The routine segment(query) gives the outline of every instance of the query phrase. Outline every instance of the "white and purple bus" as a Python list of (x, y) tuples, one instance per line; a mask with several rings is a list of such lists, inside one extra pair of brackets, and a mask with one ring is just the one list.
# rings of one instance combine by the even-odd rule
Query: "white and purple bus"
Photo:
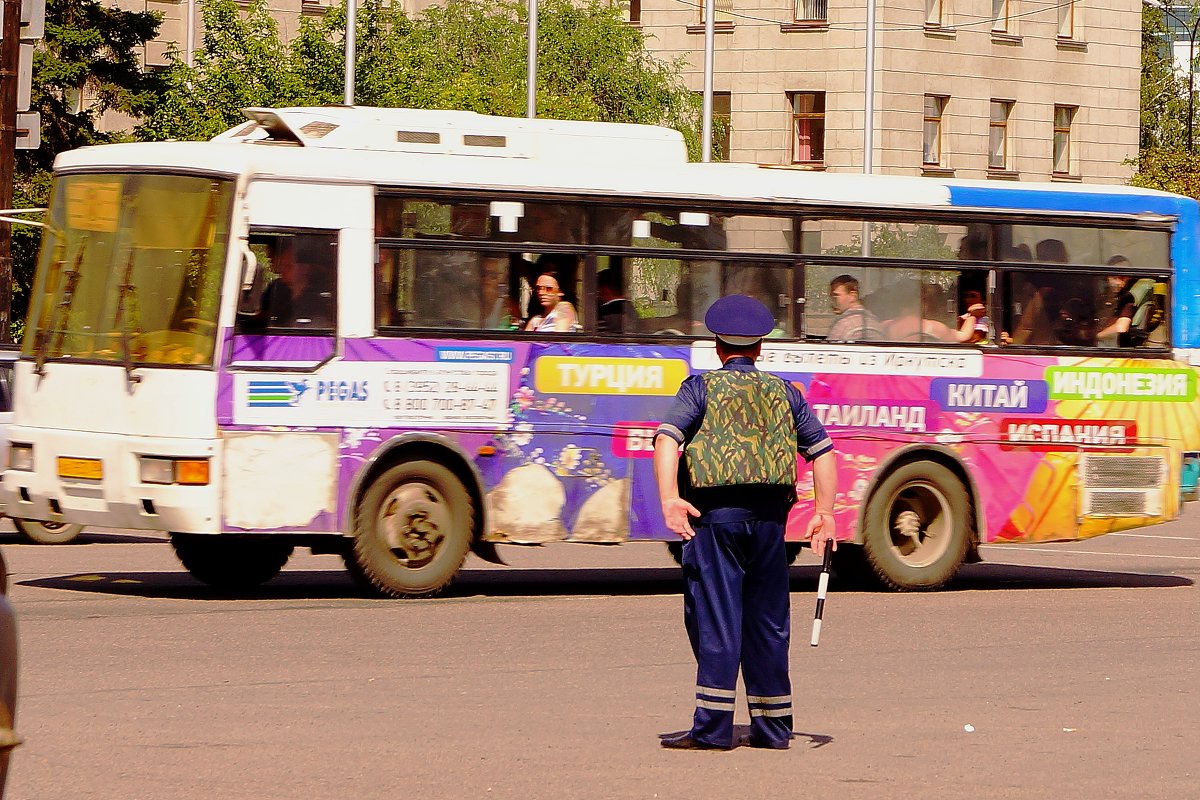
[[(2, 491), (10, 516), (44, 522), (170, 531), (175, 551), (194, 576), (213, 585), (248, 586), (273, 578), (297, 546), (342, 554), (355, 577), (391, 596), (421, 596), (447, 586), (470, 551), (492, 559), (502, 543), (669, 541), (654, 489), (650, 435), (684, 377), (716, 364), (702, 314), (716, 296), (738, 292), (763, 298), (778, 319), (760, 364), (799, 386), (836, 440), (841, 483), (836, 509), (842, 569), (902, 590), (939, 587), (983, 544), (1077, 539), (1172, 519), (1179, 511), (1183, 455), (1199, 449), (1196, 371), (1173, 357), (1172, 343), (1200, 332), (1172, 328), (1180, 298), (1197, 297), (1196, 202), (1125, 187), (983, 182), (820, 173), (750, 165), (689, 163), (678, 132), (645, 126), (486, 117), (465, 112), (342, 108), (247, 109), (248, 123), (209, 142), (106, 145), (60, 155), (16, 382), (16, 409)], [(543, 332), (524, 328), (539, 309), (535, 283), (552, 275), (575, 312), (572, 325)], [(829, 289), (850, 279), (861, 302), (861, 325), (836, 327)], [(797, 549), (813, 490), (802, 476), (789, 537)]]

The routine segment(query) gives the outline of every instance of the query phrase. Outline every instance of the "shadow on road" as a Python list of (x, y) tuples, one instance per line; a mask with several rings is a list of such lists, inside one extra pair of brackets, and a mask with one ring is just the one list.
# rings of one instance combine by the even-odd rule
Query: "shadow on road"
[(84, 530), (77, 538), (67, 543), (54, 545), (40, 544), (30, 541), (14, 531), (0, 531), (0, 545), (7, 546), (52, 547), (73, 547), (92, 544), (151, 543), (162, 543), (165, 539), (160, 535), (140, 535), (125, 533), (118, 533), (96, 532)]
[(1179, 575), (1135, 573), (1108, 571), (1024, 566), (993, 563), (965, 564), (945, 587), (945, 591), (965, 591), (1023, 589), (1143, 588), (1164, 588), (1192, 586), (1195, 582), (1187, 577)]
[[(833, 735), (799, 732), (792, 732), (792, 747), (806, 746), (806, 749), (816, 749), (828, 745), (834, 741)], [(734, 748), (743, 747), (754, 747), (746, 741), (751, 733), (751, 726), (747, 724), (734, 724), (733, 731)], [(676, 738), (688, 733), (688, 729), (657, 734), (660, 740)]]
[[(182, 570), (178, 572), (110, 572), (102, 574), (74, 574), (18, 582), (23, 586), (102, 594), (197, 600), (257, 599), (289, 600), (373, 598), (372, 594), (353, 582), (346, 572), (335, 570), (286, 571), (262, 587), (234, 594), (203, 585)], [(667, 568), (577, 569), (465, 569), (440, 598), (582, 596), (586, 595), (639, 596), (680, 594), (683, 586), (679, 569)], [(965, 565), (943, 591), (975, 591), (1110, 588), (1165, 588), (1191, 586), (1194, 582), (1185, 576), (991, 564)], [(816, 590), (820, 570), (815, 565), (791, 568), (790, 591), (809, 594)], [(844, 585), (835, 579), (831, 586), (834, 591), (875, 591)]]

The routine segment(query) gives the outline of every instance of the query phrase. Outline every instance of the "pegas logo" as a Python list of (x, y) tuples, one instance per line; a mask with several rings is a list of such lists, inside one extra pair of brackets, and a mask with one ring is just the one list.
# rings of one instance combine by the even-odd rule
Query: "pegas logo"
[(277, 380), (250, 380), (247, 385), (247, 406), (253, 408), (296, 407), (301, 398), (309, 389), (309, 383), (306, 379), (299, 381)]
[(321, 402), (339, 402), (350, 401), (365, 402), (368, 398), (368, 380), (357, 381), (337, 380), (318, 380), (316, 384), (316, 401)]
[(995, 380), (977, 379), (966, 381), (950, 378), (936, 378), (931, 381), (930, 398), (945, 411), (1000, 411), (1008, 413), (1043, 413), (1047, 407), (1049, 392), (1047, 382), (1040, 380)]
[(690, 374), (687, 362), (675, 359), (656, 359), (543, 356), (536, 361), (534, 369), (535, 387), (538, 392), (552, 394), (575, 394), (669, 396), (674, 395), (682, 382)]

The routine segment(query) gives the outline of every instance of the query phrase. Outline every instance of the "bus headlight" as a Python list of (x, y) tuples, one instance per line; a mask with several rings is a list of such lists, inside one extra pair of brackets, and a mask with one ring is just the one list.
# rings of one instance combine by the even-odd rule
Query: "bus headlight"
[(140, 479), (142, 483), (154, 484), (209, 485), (209, 459), (172, 458), (141, 456), (139, 460)]
[(9, 444), (9, 448), (8, 465), (10, 469), (26, 471), (33, 471), (34, 467), (33, 450), (33, 444), (17, 443), (14, 442)]

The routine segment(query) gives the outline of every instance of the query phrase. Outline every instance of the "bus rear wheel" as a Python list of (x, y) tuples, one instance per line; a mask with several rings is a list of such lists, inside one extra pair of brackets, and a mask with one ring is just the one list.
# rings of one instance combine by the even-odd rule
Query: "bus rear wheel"
[(189, 534), (172, 532), (170, 536), (171, 544), (177, 556), (192, 576), (204, 583), (221, 589), (238, 590), (253, 588), (274, 578), (288, 561), (294, 549), (292, 544), (278, 541), (212, 534)]
[(39, 544), (63, 544), (71, 542), (79, 536), (84, 526), (80, 524), (19, 519), (13, 518), (13, 523), (19, 533), (28, 541)]
[(923, 461), (905, 464), (893, 471), (876, 487), (867, 504), (864, 516), (863, 556), (874, 575), (884, 586), (897, 590), (937, 589), (952, 577), (965, 558), (970, 542), (970, 499), (960, 479), (948, 468), (938, 463)]
[(377, 591), (392, 597), (403, 598), (433, 596), (448, 586), (459, 570), (469, 552), (474, 524), (474, 506), (467, 490), (455, 474), (441, 463), (425, 460), (414, 460), (395, 465), (378, 476), (363, 495), (357, 510), (355, 538), (351, 555), (361, 573)]

